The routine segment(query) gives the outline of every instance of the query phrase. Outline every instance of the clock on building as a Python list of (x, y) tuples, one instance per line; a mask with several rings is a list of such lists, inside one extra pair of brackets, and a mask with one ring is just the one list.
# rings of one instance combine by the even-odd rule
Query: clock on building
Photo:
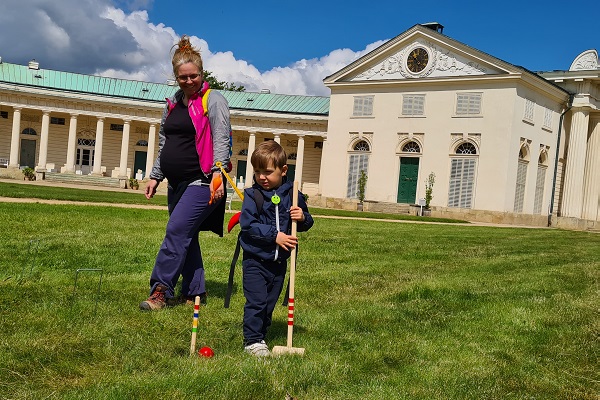
[(428, 63), (429, 59), (429, 55), (426, 49), (422, 47), (417, 47), (410, 51), (407, 58), (406, 63), (408, 70), (413, 73), (418, 73), (424, 70)]

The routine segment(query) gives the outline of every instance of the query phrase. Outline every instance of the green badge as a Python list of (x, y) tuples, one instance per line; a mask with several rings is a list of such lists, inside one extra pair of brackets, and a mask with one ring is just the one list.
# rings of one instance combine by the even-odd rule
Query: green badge
[(280, 203), (280, 197), (276, 194), (271, 197), (271, 199), (272, 203), (276, 205)]

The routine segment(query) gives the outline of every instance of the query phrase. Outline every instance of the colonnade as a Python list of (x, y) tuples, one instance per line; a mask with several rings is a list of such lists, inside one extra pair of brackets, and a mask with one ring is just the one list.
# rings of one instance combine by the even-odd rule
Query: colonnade
[[(149, 174), (154, 163), (154, 156), (156, 152), (156, 137), (160, 120), (139, 120), (132, 117), (122, 118), (123, 124), (119, 161), (117, 177), (122, 180), (128, 179), (127, 170), (129, 163), (129, 158), (131, 126), (134, 121), (142, 122), (148, 124), (148, 132), (146, 166), (146, 173)], [(281, 134), (292, 135), (298, 142), (296, 152), (296, 168), (295, 172), (296, 180), (301, 182), (303, 167), (305, 139), (306, 132), (267, 129), (263, 132), (259, 126), (248, 130), (249, 136), (247, 145), (248, 155), (252, 154), (256, 146), (256, 137), (261, 132), (271, 134), (276, 142), (281, 143)], [(81, 113), (70, 113), (68, 125), (68, 137), (64, 164), (60, 170), (64, 173), (76, 173), (76, 161), (78, 122)], [(47, 173), (48, 147), (49, 139), (51, 134), (50, 129), (51, 111), (42, 109), (32, 109), (42, 112), (40, 143), (35, 169), (37, 173)], [(9, 168), (19, 168), (21, 124), (22, 114), (24, 107), (13, 107), (13, 117), (10, 147)], [(103, 175), (102, 164), (105, 131), (105, 123), (107, 116), (96, 116), (96, 125), (93, 164), (90, 174), (99, 176)], [(251, 164), (247, 161), (245, 174), (245, 182), (252, 182), (253, 170)], [(248, 129), (244, 125), (243, 129)]]

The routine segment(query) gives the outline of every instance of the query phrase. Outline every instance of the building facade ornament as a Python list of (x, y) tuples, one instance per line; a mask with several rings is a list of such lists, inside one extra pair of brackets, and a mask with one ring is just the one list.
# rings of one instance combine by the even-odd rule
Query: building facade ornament
[(598, 54), (596, 50), (592, 49), (583, 52), (578, 56), (574, 60), (569, 69), (569, 71), (594, 70), (598, 69)]

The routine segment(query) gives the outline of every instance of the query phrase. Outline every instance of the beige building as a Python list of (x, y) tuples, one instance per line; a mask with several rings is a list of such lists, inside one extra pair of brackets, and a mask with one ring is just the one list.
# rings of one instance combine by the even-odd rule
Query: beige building
[[(435, 216), (504, 223), (584, 228), (599, 227), (600, 159), (600, 72), (596, 50), (582, 52), (567, 71), (535, 73), (496, 58), (443, 35), (441, 25), (433, 23), (413, 27), (323, 80), (331, 90), (331, 97), (292, 96), (267, 93), (223, 92), (230, 104), (233, 133), (233, 174), (238, 181), (248, 182), (253, 175), (247, 158), (259, 141), (274, 139), (288, 151), (291, 174), (300, 182), (312, 205), (357, 209), (361, 170), (367, 175), (364, 210), (415, 213), (426, 196), (426, 181), (434, 176), (430, 213)], [(24, 66), (0, 61), (0, 176), (18, 176), (25, 165), (36, 169), (39, 179), (76, 180), (124, 187), (130, 177), (144, 178), (155, 160), (157, 149), (157, 136), (164, 100), (177, 89), (172, 85), (99, 77), (42, 69), (35, 60)]]
[(600, 84), (597, 53), (593, 51), (583, 53), (568, 72), (537, 74), (493, 57), (443, 35), (441, 25), (435, 23), (415, 26), (325, 79), (324, 83), (331, 89), (329, 121), (320, 174), (321, 204), (355, 207), (346, 200), (358, 198), (360, 170), (366, 171), (365, 209), (403, 209), (399, 205), (416, 204), (425, 197), (426, 183), (431, 173), (435, 176), (431, 204), (433, 215), (494, 222), (546, 225), (551, 212), (555, 215), (581, 220), (598, 221), (599, 156), (600, 115), (598, 91)]

